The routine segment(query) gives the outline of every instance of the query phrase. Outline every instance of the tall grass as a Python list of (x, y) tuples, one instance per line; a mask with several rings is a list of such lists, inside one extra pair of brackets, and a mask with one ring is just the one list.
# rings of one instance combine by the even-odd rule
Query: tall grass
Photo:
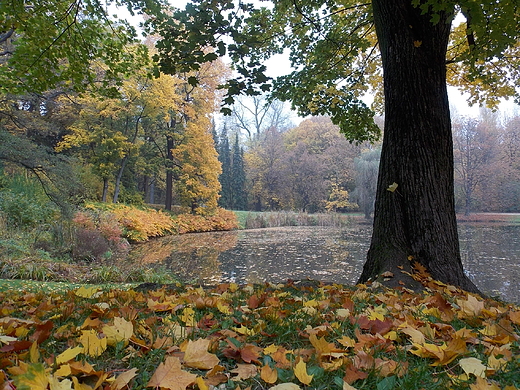
[(322, 226), (341, 227), (348, 226), (357, 215), (353, 214), (327, 213), (317, 213), (311, 214), (300, 212), (287, 211), (267, 212), (235, 211), (239, 222), (240, 229), (251, 229), (277, 227), (290, 226)]

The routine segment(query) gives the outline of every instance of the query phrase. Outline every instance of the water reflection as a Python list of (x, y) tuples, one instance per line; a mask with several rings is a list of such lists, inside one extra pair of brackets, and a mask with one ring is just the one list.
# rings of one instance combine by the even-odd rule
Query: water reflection
[[(291, 227), (245, 230), (239, 231), (190, 234), (166, 237), (144, 244), (132, 251), (130, 261), (151, 263), (168, 268), (183, 281), (215, 284), (223, 282), (256, 283), (304, 279), (309, 278), (353, 285), (359, 276), (369, 246), (371, 230), (366, 224), (344, 229), (321, 227)], [(459, 228), (462, 258), (467, 274), (482, 291), (492, 295), (499, 296), (508, 301), (520, 302), (519, 284), (520, 272), (520, 225), (460, 224)]]

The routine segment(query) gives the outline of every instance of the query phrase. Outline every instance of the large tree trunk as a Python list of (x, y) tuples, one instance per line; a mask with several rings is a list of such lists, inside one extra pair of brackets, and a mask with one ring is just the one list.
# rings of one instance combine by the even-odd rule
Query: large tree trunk
[[(478, 292), (477, 288), (464, 274), (460, 256), (454, 201), (453, 167), (453, 145), (446, 82), (446, 52), (450, 29), (449, 14), (441, 14), (439, 22), (434, 25), (430, 22), (431, 15), (421, 15), (421, 11), (411, 5), (411, 0), (373, 0), (375, 23), (383, 62), (385, 101), (385, 126), (377, 190), (372, 241), (360, 280), (364, 282), (387, 270), (395, 274), (390, 285), (397, 285), (401, 278), (414, 287), (412, 282), (406, 279), (400, 270), (410, 270), (410, 263), (415, 261), (425, 266), (434, 278), (443, 282), (459, 286), (469, 291)], [(398, 185), (394, 192), (388, 189), (394, 182)]]

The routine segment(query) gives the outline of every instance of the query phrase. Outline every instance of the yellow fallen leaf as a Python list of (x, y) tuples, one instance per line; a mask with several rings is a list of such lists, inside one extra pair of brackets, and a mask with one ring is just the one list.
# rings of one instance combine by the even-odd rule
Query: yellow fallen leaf
[(467, 300), (458, 299), (457, 302), (461, 309), (459, 312), (463, 314), (467, 317), (475, 317), (479, 316), (481, 312), (484, 308), (484, 302), (478, 300), (474, 295), (468, 294)]
[(487, 368), (479, 359), (472, 357), (460, 359), (459, 364), (462, 369), (468, 374), (472, 374), (476, 376), (476, 377), (485, 378), (486, 376), (485, 372)]
[(114, 325), (106, 325), (102, 327), (102, 332), (106, 335), (107, 339), (107, 344), (111, 346), (116, 346), (117, 342), (124, 341), (125, 346), (127, 345), (129, 340), (133, 334), (133, 326), (132, 322), (128, 321), (123, 318), (119, 317), (114, 317)]
[(84, 351), (84, 347), (78, 346), (73, 348), (69, 348), (60, 354), (56, 357), (56, 365), (60, 365), (69, 361), (73, 359), (78, 355)]
[(23, 373), (14, 377), (14, 383), (18, 389), (45, 390), (46, 390), (49, 383), (49, 379), (44, 367), (40, 362), (35, 364), (30, 364), (25, 366), (26, 372)]
[(398, 330), (403, 333), (404, 333), (410, 337), (413, 343), (421, 344), (425, 343), (425, 337), (423, 333), (405, 323), (400, 326)]
[(137, 374), (138, 370), (137, 368), (133, 368), (131, 369), (126, 371), (118, 375), (114, 382), (111, 384), (110, 389), (113, 390), (120, 390), (127, 386), (131, 379), (132, 380)]
[(185, 351), (184, 360), (184, 364), (189, 367), (207, 370), (211, 369), (216, 366), (219, 362), (219, 358), (214, 354), (208, 352), (210, 341), (209, 339), (199, 339), (195, 341), (189, 340)]
[(500, 387), (493, 383), (491, 383), (487, 380), (483, 378), (477, 377), (476, 379), (476, 383), (470, 385), (470, 389), (473, 390), (501, 390)]
[(194, 310), (190, 307), (185, 307), (180, 317), (181, 321), (183, 321), (184, 322), (186, 326), (192, 326), (192, 327), (196, 325), (195, 318), (195, 314)]
[(97, 287), (88, 287), (82, 286), (75, 291), (75, 295), (80, 297), (87, 298), (94, 298), (98, 297), (101, 293), (99, 288)]
[(270, 365), (266, 365), (264, 366), (263, 366), (260, 373), (261, 379), (267, 383), (272, 384), (276, 383), (276, 382), (278, 378), (278, 373), (276, 369), (269, 366)]
[(280, 346), (273, 344), (272, 344), (263, 349), (263, 354), (266, 355), (270, 355), (277, 352), (280, 347)]
[(349, 309), (341, 308), (337, 310), (336, 311), (336, 317), (341, 320), (345, 320), (346, 318), (350, 317), (350, 313), (351, 314)]
[(344, 335), (342, 338), (337, 340), (339, 343), (345, 347), (350, 348), (355, 346), (356, 342), (355, 340), (349, 337)]
[(300, 358), (300, 360), (296, 365), (294, 369), (294, 373), (300, 382), (306, 385), (310, 384), (313, 378), (313, 375), (309, 375), (307, 372), (306, 363), (302, 360)]
[(61, 381), (57, 378), (54, 376), (50, 376), (49, 379), (49, 384), (50, 390), (73, 390), (72, 383), (72, 381), (68, 379), (64, 379)]
[(196, 378), (196, 384), (199, 390), (209, 390), (209, 388), (202, 377), (201, 378), (200, 376)]
[(34, 341), (30, 348), (29, 352), (30, 362), (32, 363), (36, 363), (39, 361), (40, 357), (39, 349), (38, 344), (36, 341)]
[(107, 348), (107, 341), (106, 337), (100, 338), (95, 330), (83, 330), (82, 334), (79, 338), (80, 343), (83, 345), (84, 351), (87, 355), (94, 357), (100, 356)]
[[(72, 371), (72, 369), (70, 365), (68, 364), (63, 364), (59, 369), (54, 372), (54, 376), (55, 375), (59, 377), (66, 377), (71, 375)], [(81, 347), (80, 347), (81, 349), (83, 348)]]

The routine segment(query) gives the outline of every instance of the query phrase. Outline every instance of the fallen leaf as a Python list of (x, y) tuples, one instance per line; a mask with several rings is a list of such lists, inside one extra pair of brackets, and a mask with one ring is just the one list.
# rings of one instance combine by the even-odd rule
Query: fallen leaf
[(79, 337), (79, 342), (83, 345), (84, 353), (90, 356), (95, 357), (99, 356), (106, 350), (107, 346), (107, 341), (106, 337), (100, 338), (95, 330), (82, 330), (82, 336)]
[(111, 346), (116, 346), (117, 342), (124, 341), (125, 347), (128, 343), (133, 334), (133, 326), (132, 322), (128, 321), (123, 318), (119, 317), (114, 317), (114, 325), (106, 325), (102, 327), (102, 331), (106, 336), (107, 340), (107, 344)]
[[(476, 379), (476, 383), (474, 384), (470, 384), (470, 389), (473, 390), (501, 390), (500, 387), (493, 383), (491, 383), (487, 380), (483, 378), (477, 377)], [(515, 386), (513, 389), (516, 390)], [(507, 388), (503, 389), (507, 390)]]
[(35, 364), (30, 364), (25, 366), (26, 370), (25, 372), (21, 374), (14, 377), (14, 382), (17, 389), (22, 390), (46, 390), (49, 383), (49, 379), (44, 367), (40, 362)]
[(214, 354), (207, 352), (210, 344), (210, 339), (199, 339), (195, 341), (189, 340), (185, 351), (184, 360), (184, 364), (189, 367), (207, 370), (211, 369), (216, 366), (219, 362), (219, 358)]
[(271, 387), (270, 390), (301, 390), (300, 386), (297, 385), (293, 383), (285, 383), (281, 384)]
[(471, 374), (475, 375), (476, 377), (485, 378), (486, 376), (485, 372), (487, 368), (479, 359), (472, 357), (460, 359), (459, 364), (460, 366), (468, 375)]
[(236, 380), (245, 380), (253, 377), (257, 375), (257, 367), (253, 364), (237, 364), (237, 368), (234, 369), (229, 372), (234, 373), (238, 375), (234, 377), (231, 379)]
[(260, 373), (261, 379), (267, 383), (272, 384), (276, 383), (276, 382), (278, 378), (278, 373), (276, 369), (271, 367), (268, 365), (264, 365), (261, 369)]
[(68, 379), (64, 379), (61, 381), (57, 378), (54, 376), (50, 376), (49, 380), (49, 384), (50, 390), (73, 390), (72, 383), (72, 381)]
[(357, 390), (356, 388), (347, 383), (348, 382), (343, 381), (343, 383), (342, 390)]
[(137, 375), (138, 370), (137, 368), (133, 368), (131, 369), (126, 371), (118, 375), (114, 382), (111, 384), (110, 389), (113, 390), (120, 390), (127, 386), (130, 381)]
[(181, 369), (181, 365), (180, 361), (177, 357), (167, 356), (164, 363), (160, 363), (146, 387), (164, 388), (171, 390), (184, 390), (196, 381), (197, 376)]
[(75, 291), (75, 295), (85, 298), (94, 298), (98, 297), (101, 293), (99, 288), (97, 287), (88, 287), (82, 286)]
[(300, 360), (296, 365), (294, 369), (294, 373), (300, 382), (306, 385), (310, 384), (313, 378), (313, 375), (309, 375), (307, 372), (306, 364), (301, 358)]

